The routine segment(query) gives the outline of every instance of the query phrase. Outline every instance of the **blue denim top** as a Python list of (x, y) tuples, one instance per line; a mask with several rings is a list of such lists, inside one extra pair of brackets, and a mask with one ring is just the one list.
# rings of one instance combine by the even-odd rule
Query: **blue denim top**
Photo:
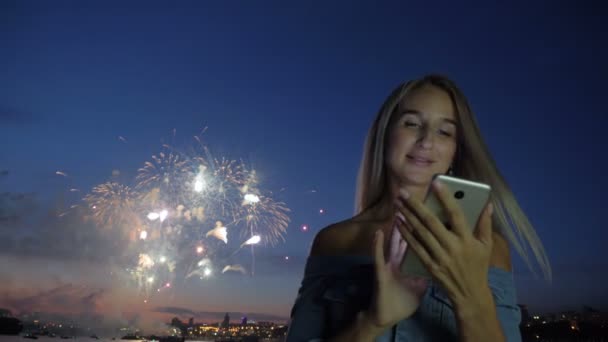
[[(292, 310), (286, 342), (322, 341), (336, 335), (353, 323), (358, 312), (368, 307), (371, 299), (374, 273), (372, 257), (366, 256), (350, 255), (348, 256), (310, 256), (307, 261), (303, 279)], [(458, 341), (458, 335), (455, 316), (450, 300), (437, 283), (431, 280), (418, 310), (410, 317), (401, 321), (375, 340), (377, 342), (446, 341)], [(497, 310), (498, 318), (508, 342), (521, 341), (519, 326), (521, 319), (521, 313), (516, 301), (516, 293), (512, 273), (499, 268), (489, 267), (488, 283), (493, 295)]]

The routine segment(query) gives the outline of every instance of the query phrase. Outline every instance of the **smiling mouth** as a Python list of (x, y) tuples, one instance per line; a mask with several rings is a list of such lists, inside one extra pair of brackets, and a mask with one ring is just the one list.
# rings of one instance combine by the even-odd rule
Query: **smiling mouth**
[(415, 158), (408, 155), (407, 154), (407, 159), (416, 165), (427, 166), (433, 163), (433, 161), (426, 160), (422, 159)]

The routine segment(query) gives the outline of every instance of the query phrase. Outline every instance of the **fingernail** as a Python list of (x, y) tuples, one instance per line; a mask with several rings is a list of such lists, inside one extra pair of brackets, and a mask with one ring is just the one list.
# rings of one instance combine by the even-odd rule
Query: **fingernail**
[(401, 189), (400, 192), (401, 196), (405, 199), (409, 198), (409, 192), (405, 189)]
[(400, 219), (402, 221), (400, 222), (406, 223), (406, 219), (403, 215), (402, 213), (398, 212), (396, 213), (396, 217)]

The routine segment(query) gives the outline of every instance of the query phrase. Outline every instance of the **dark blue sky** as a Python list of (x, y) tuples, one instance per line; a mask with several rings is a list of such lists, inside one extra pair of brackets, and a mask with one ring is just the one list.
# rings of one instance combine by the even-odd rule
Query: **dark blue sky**
[[(608, 287), (606, 275), (608, 233), (604, 226), (606, 150), (605, 135), (608, 125), (604, 96), (607, 71), (606, 12), (597, 2), (545, 2), (497, 5), (482, 2), (458, 5), (393, 2), (308, 2), (295, 5), (282, 2), (134, 2), (4, 1), (0, 5), (0, 169), (7, 171), (0, 179), (0, 192), (15, 194), (32, 193), (32, 208), (25, 210), (7, 199), (3, 204), (28, 220), (45, 214), (56, 201), (77, 202), (79, 195), (65, 193), (70, 187), (86, 190), (110, 179), (112, 170), (121, 170), (121, 180), (131, 180), (143, 163), (160, 150), (162, 138), (178, 147), (188, 148), (192, 136), (209, 126), (205, 136), (214, 154), (243, 159), (257, 169), (266, 188), (277, 191), (292, 210), (286, 243), (259, 252), (270, 260), (290, 256), (289, 266), (268, 263), (268, 272), (254, 278), (218, 277), (209, 288), (188, 283), (173, 296), (160, 299), (158, 306), (181, 307), (196, 311), (224, 311), (259, 312), (286, 317), (296, 294), (308, 249), (315, 233), (324, 226), (352, 215), (355, 179), (365, 134), (380, 104), (397, 83), (431, 72), (441, 72), (453, 78), (468, 96), (493, 156), (545, 245), (554, 269), (553, 285), (533, 279), (518, 256), (513, 253), (520, 302), (529, 304), (534, 311), (579, 306), (583, 303), (608, 308), (608, 300), (601, 290)], [(4, 260), (18, 260), (12, 271), (2, 268), (1, 277), (13, 280), (5, 291), (18, 299), (21, 280), (42, 277), (18, 248), (5, 248)], [(0, 235), (18, 239), (43, 228), (45, 221), (25, 224), (0, 223)], [(87, 281), (88, 274), (55, 272), (53, 283)], [(247, 289), (240, 300), (229, 293), (230, 287)], [(219, 298), (216, 304), (191, 300), (210, 296)], [(57, 169), (68, 173), (69, 177), (56, 176)], [(52, 264), (53, 251), (43, 255)], [(302, 223), (310, 226), (308, 233), (300, 230)], [(58, 268), (66, 260), (57, 258)]]

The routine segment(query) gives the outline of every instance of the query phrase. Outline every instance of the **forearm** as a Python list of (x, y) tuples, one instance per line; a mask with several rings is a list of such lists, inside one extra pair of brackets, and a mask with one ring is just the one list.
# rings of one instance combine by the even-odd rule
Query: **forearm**
[(382, 334), (385, 329), (377, 326), (372, 323), (366, 316), (364, 312), (360, 312), (354, 322), (346, 329), (342, 332), (336, 336), (329, 339), (329, 342), (373, 342), (376, 338)]
[(488, 288), (473, 299), (464, 301), (460, 303), (455, 303), (455, 314), (457, 321), (460, 338), (460, 342), (479, 341), (493, 341), (500, 342), (506, 340), (499, 321), (496, 310), (496, 306), (490, 289)]

